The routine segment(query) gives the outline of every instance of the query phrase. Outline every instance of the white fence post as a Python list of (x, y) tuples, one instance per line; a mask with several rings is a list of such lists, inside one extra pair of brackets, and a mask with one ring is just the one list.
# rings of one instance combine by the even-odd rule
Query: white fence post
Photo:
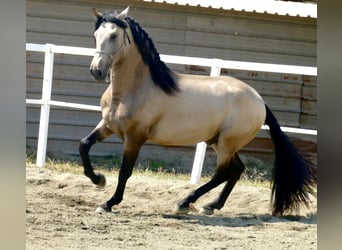
[[(193, 164), (191, 176), (190, 180), (190, 184), (195, 184), (199, 183), (201, 176), (204, 161), (207, 145), (205, 142), (201, 142), (196, 145), (196, 150)], [(221, 68), (216, 65), (219, 65), (220, 60), (216, 59), (213, 59), (213, 64), (211, 68), (210, 76), (219, 76), (221, 72)]]
[(46, 152), (47, 141), (49, 121), (50, 106), (49, 102), (51, 98), (52, 82), (53, 70), (54, 58), (54, 54), (52, 50), (52, 44), (46, 44), (45, 47), (44, 71), (43, 75), (42, 96), (42, 100), (40, 117), (39, 130), (38, 138), (37, 153), (36, 165), (42, 168), (45, 164)]

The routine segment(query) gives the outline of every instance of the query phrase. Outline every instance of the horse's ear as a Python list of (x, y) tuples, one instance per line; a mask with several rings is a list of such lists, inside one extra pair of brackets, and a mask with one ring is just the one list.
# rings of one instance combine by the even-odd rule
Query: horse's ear
[(119, 14), (117, 16), (118, 19), (123, 19), (128, 16), (129, 8), (129, 6), (125, 9)]
[(93, 13), (95, 19), (97, 20), (103, 16), (103, 14), (95, 9), (94, 7), (92, 10), (92, 14)]

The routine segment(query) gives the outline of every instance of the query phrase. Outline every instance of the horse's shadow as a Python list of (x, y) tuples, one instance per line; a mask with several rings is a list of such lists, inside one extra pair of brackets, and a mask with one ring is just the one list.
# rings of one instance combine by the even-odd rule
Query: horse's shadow
[(177, 215), (169, 214), (163, 214), (163, 218), (168, 219), (175, 219), (180, 220), (186, 223), (203, 225), (231, 227), (243, 227), (258, 226), (262, 226), (267, 223), (276, 223), (297, 222), (305, 224), (317, 224), (317, 213), (314, 213), (307, 216), (294, 216), (290, 215), (286, 216), (276, 217), (269, 214), (239, 214), (235, 216), (231, 217), (215, 216), (210, 216), (198, 214)]

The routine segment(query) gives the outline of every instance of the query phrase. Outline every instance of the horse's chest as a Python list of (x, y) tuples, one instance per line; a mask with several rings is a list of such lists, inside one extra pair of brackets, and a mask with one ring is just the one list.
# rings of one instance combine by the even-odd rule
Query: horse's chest
[(122, 103), (116, 103), (112, 102), (111, 105), (108, 105), (102, 106), (102, 115), (108, 127), (116, 134), (120, 137), (124, 137), (123, 136), (125, 129), (125, 128), (129, 127), (129, 124), (132, 123), (132, 117), (130, 108), (125, 105)]

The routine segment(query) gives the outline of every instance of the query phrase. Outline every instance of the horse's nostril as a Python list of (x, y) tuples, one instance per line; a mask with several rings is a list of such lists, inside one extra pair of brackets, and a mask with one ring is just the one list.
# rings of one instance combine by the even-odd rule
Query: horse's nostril
[(98, 76), (102, 76), (102, 71), (97, 69), (93, 69), (91, 68), (89, 69), (91, 74), (96, 77)]

